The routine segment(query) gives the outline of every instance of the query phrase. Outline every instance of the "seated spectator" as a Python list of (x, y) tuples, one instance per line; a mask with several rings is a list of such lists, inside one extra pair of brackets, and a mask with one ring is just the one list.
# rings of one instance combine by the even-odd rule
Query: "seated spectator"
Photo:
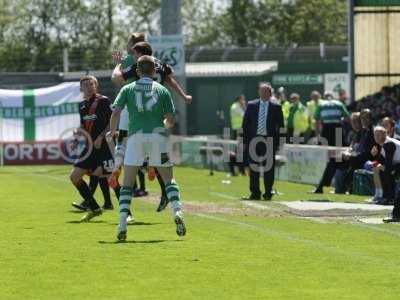
[[(346, 171), (349, 167), (349, 163), (350, 157), (358, 155), (357, 149), (361, 138), (361, 131), (362, 127), (361, 124), (360, 113), (355, 112), (351, 115), (350, 119), (352, 130), (348, 138), (349, 144), (350, 146), (348, 151), (342, 153), (342, 161), (338, 161), (334, 159), (329, 161), (325, 169), (322, 177), (320, 182), (314, 191), (314, 193), (323, 193), (323, 186), (330, 186), (333, 178), (337, 170), (341, 170)], [(347, 174), (344, 171), (343, 174)]]
[(355, 150), (354, 155), (348, 156), (349, 162), (349, 168), (348, 172), (346, 176), (346, 183), (347, 189), (351, 192), (354, 171), (358, 169), (363, 169), (366, 162), (371, 159), (371, 150), (375, 143), (372, 125), (373, 123), (372, 114), (369, 109), (365, 109), (360, 113), (360, 117), (362, 126), (360, 141)]
[[(386, 198), (383, 197), (383, 191), (380, 172), (381, 173), (380, 165), (375, 161), (368, 163), (372, 167), (375, 190), (375, 194), (373, 198), (371, 200), (372, 203), (380, 204), (384, 204), (388, 202)], [(391, 138), (395, 137), (394, 136), (395, 124), (394, 120), (388, 117), (386, 117), (382, 120), (381, 124), (382, 126), (386, 131), (386, 135)], [(377, 155), (378, 151), (378, 147), (374, 146), (371, 151), (371, 153), (374, 157)], [(376, 142), (376, 138), (375, 136), (375, 140)]]
[(394, 138), (395, 134), (395, 122), (392, 118), (386, 117), (382, 119), (381, 124), (386, 130), (389, 137)]
[(382, 185), (383, 195), (384, 202), (382, 200), (380, 204), (388, 204), (393, 203), (395, 196), (395, 174), (400, 174), (400, 141), (392, 138), (387, 135), (387, 130), (381, 126), (377, 126), (374, 130), (374, 138), (377, 144), (371, 149), (371, 153), (375, 161), (375, 167), (379, 170), (379, 174)]

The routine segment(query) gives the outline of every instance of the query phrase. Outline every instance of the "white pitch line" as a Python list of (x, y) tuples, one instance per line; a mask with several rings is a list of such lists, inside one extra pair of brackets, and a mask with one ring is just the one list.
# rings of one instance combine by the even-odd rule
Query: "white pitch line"
[(303, 244), (324, 250), (331, 253), (350, 256), (353, 257), (366, 260), (380, 265), (384, 264), (388, 266), (393, 267), (394, 262), (374, 256), (371, 256), (361, 252), (343, 250), (317, 241), (302, 238), (288, 233), (266, 228), (252, 224), (227, 219), (220, 217), (199, 213), (194, 216), (211, 220), (217, 221), (234, 225), (254, 230), (264, 234), (268, 236), (272, 236), (276, 237), (293, 242), (299, 242)]
[(370, 230), (379, 232), (384, 233), (386, 233), (392, 236), (399, 237), (400, 237), (400, 232), (394, 231), (384, 228), (376, 226), (359, 223), (352, 223), (352, 225), (353, 225)]
[(232, 196), (222, 193), (214, 192), (209, 192), (210, 195), (212, 195), (220, 197), (226, 199), (233, 200), (237, 200), (240, 198)]
[(279, 212), (282, 213), (282, 210), (269, 206), (258, 203), (251, 201), (240, 201), (245, 205), (256, 209), (263, 210), (267, 210), (275, 212)]
[[(229, 220), (208, 215), (202, 214), (194, 214), (197, 216), (210, 219), (224, 222), (229, 223), (236, 225), (249, 227), (253, 229), (274, 235), (282, 236), (282, 233), (269, 229), (264, 229), (258, 226), (241, 222)], [(360, 227), (368, 229), (389, 234), (393, 236), (400, 237), (400, 233), (386, 229), (374, 226), (364, 224), (356, 223), (352, 224)], [(42, 174), (36, 174), (19, 170), (18, 173), (26, 175), (41, 176), (61, 182), (67, 183), (70, 181), (63, 177), (59, 177), (50, 175)], [(211, 194), (229, 199), (237, 199), (236, 197), (230, 196), (225, 194), (213, 192), (208, 192)], [(258, 208), (265, 209), (271, 209), (260, 204), (244, 202), (247, 205)], [(283, 233), (286, 237), (286, 239), (291, 240), (295, 240), (299, 239), (299, 238), (290, 236), (285, 233)], [(300, 238), (300, 242), (307, 243), (319, 243), (314, 241), (302, 239)], [(380, 259), (375, 257), (372, 259)], [(323, 246), (329, 248), (329, 246)], [(335, 249), (336, 253), (338, 251)]]

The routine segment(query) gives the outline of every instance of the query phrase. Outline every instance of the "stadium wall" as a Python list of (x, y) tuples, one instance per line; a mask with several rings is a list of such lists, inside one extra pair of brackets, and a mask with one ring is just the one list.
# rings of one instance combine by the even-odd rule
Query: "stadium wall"
[(326, 62), (324, 63), (279, 63), (278, 70), (275, 72), (264, 74), (260, 76), (212, 77), (187, 78), (187, 86), (188, 92), (192, 94), (195, 101), (188, 108), (187, 115), (188, 121), (188, 135), (221, 135), (224, 127), (230, 127), (230, 123), (229, 108), (237, 95), (244, 94), (248, 100), (257, 98), (257, 84), (261, 81), (265, 81), (272, 82), (275, 89), (284, 86), (289, 94), (293, 92), (299, 93), (303, 102), (308, 101), (311, 91), (316, 90), (324, 93), (324, 82), (303, 81), (293, 82), (289, 84), (277, 84), (274, 80), (276, 76), (306, 75), (321, 76), (331, 73), (347, 73), (347, 62)]
[[(347, 73), (347, 62), (319, 62), (317, 63), (279, 63), (277, 71), (257, 76), (213, 77), (187, 77), (187, 87), (188, 93), (192, 94), (194, 98), (194, 103), (188, 107), (187, 118), (188, 122), (188, 135), (195, 135), (203, 134), (207, 135), (222, 134), (223, 127), (230, 127), (229, 107), (237, 95), (244, 94), (248, 100), (253, 99), (257, 97), (257, 84), (261, 81), (267, 81), (272, 82), (275, 88), (283, 86), (287, 89), (287, 93), (298, 92), (301, 96), (303, 101), (307, 101), (312, 90), (324, 91), (324, 83), (300, 82), (292, 82), (289, 84), (275, 84), (274, 80), (274, 76), (281, 75), (321, 75), (329, 73)], [(30, 89), (50, 86), (58, 84), (65, 81), (71, 81), (78, 80), (83, 73), (76, 74), (72, 76), (65, 76), (61, 73), (2, 73), (0, 76), (0, 88), (7, 89)], [(101, 89), (101, 93), (112, 99), (117, 95), (118, 90), (110, 80), (110, 75), (111, 71), (93, 72), (99, 79)]]

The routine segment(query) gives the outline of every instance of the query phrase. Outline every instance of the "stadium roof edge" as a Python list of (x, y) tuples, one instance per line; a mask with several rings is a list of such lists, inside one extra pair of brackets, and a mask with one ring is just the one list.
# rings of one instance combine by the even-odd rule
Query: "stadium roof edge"
[[(256, 76), (276, 71), (278, 67), (278, 61), (251, 61), (247, 62), (206, 62), (186, 63), (186, 77), (225, 77), (248, 76)], [(98, 70), (96, 71), (82, 71), (63, 73), (59, 74), (66, 80), (77, 80), (84, 75), (89, 74), (100, 78), (111, 77), (112, 70)]]
[(278, 61), (250, 61), (246, 62), (216, 62), (190, 63), (186, 63), (186, 77), (224, 77), (247, 76), (256, 76), (264, 74), (271, 72), (276, 71), (278, 67)]

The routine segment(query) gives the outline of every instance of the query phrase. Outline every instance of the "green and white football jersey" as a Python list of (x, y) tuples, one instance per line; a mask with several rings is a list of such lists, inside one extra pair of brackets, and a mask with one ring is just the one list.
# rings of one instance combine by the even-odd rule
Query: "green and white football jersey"
[(115, 106), (122, 110), (127, 107), (129, 114), (129, 135), (131, 135), (139, 132), (148, 134), (157, 132), (161, 134), (164, 130), (164, 126), (163, 121), (167, 113), (175, 114), (175, 109), (170, 92), (167, 88), (149, 78), (141, 78), (139, 80), (124, 86), (120, 91), (114, 103)]
[(349, 115), (349, 113), (343, 103), (337, 100), (320, 100), (316, 109), (314, 116), (316, 120), (320, 120), (321, 121), (325, 124), (336, 123), (340, 123), (342, 118), (350, 116)]
[[(129, 72), (128, 71), (136, 62), (136, 60), (134, 56), (130, 54), (127, 54), (123, 59), (121, 65), (123, 73)], [(128, 84), (133, 82), (134, 80), (134, 78), (127, 78), (125, 84)]]

